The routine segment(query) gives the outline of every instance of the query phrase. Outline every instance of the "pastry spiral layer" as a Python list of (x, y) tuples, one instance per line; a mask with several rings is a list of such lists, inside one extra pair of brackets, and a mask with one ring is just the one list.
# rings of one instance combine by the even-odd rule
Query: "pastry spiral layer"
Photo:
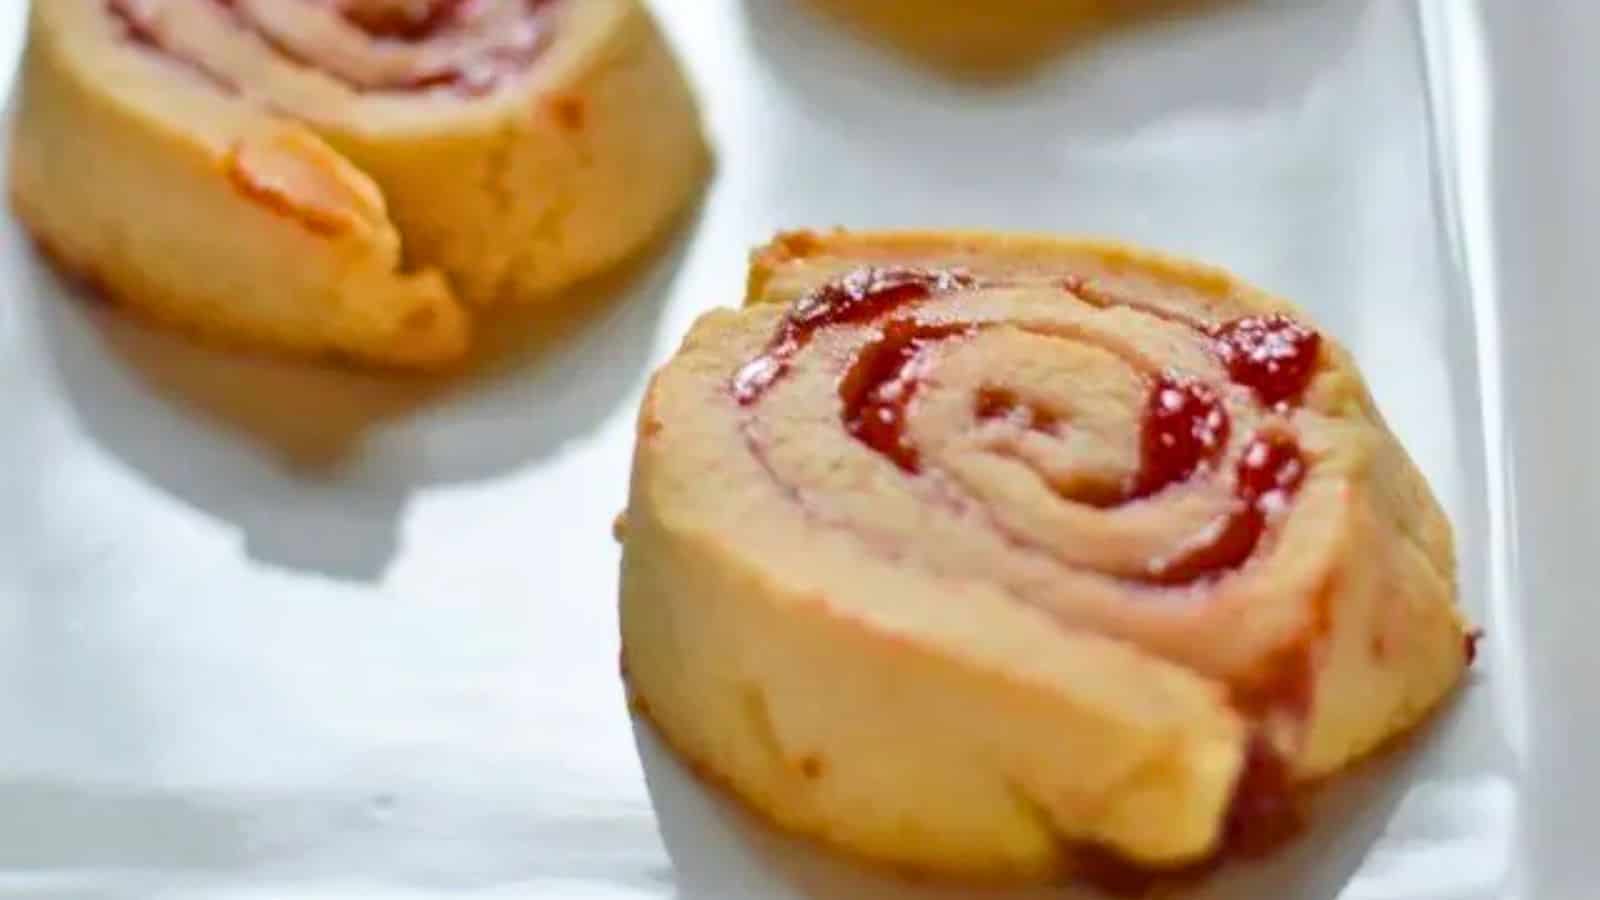
[(708, 160), (693, 99), (657, 29), (637, 0), (53, 0), (33, 5), (12, 158), (12, 193), (18, 212), (51, 254), (139, 311), (198, 333), (251, 344), (400, 365), (433, 365), (460, 357), (470, 341), (470, 306), (542, 298), (623, 258), (664, 227), (699, 186)]
[(1283, 804), (1291, 783), (1332, 773), (1418, 721), (1457, 683), (1468, 661), (1466, 631), (1456, 610), (1451, 530), (1421, 477), (1382, 421), (1349, 356), (1289, 305), (1216, 270), (1125, 247), (1087, 242), (974, 234), (788, 234), (756, 256), (745, 309), (707, 313), (651, 384), (641, 412), (624, 543), (621, 609), (625, 668), (632, 693), (671, 744), (781, 825), (881, 860), (947, 873), (1036, 876), (1072, 867), (1072, 846), (1098, 846), (1140, 866), (1173, 867), (1208, 856)]

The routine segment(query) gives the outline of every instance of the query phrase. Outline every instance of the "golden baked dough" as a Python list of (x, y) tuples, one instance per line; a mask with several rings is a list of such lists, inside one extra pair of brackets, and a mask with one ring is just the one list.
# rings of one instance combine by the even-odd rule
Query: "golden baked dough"
[(428, 366), (460, 358), (469, 343), (469, 306), (543, 298), (623, 258), (649, 240), (680, 210), (703, 180), (708, 158), (692, 96), (654, 23), (637, 0), (493, 0), (470, 4), (441, 0), (50, 0), (34, 3), (12, 154), (12, 196), (20, 216), (52, 255), (136, 310), (194, 332), (235, 342), (403, 366)]
[(1123, 246), (1084, 241), (974, 234), (787, 234), (755, 256), (745, 309), (708, 312), (651, 384), (641, 410), (624, 539), (620, 625), (630, 693), (672, 746), (781, 826), (878, 860), (951, 875), (1041, 877), (1073, 868), (1073, 847), (1095, 846), (1142, 867), (1180, 866), (1213, 854), (1290, 784), (1334, 773), (1422, 719), (1463, 675), (1468, 635), (1456, 609), (1451, 529), (1421, 477), (1382, 421), (1347, 352), (1313, 330), (1296, 308), (1210, 268)]
[(919, 60), (962, 75), (1004, 75), (1035, 64), (1072, 43), (1098, 35), (1126, 22), (1157, 13), (1196, 5), (1204, 0), (987, 0), (981, 3), (963, 0), (809, 0), (829, 15)]

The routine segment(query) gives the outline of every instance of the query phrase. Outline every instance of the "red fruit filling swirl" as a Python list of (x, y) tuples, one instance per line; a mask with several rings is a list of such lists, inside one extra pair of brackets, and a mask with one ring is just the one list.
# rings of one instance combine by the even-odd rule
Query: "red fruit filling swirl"
[(201, 11), (195, 6), (212, 6), (234, 26), (255, 35), (275, 51), (299, 64), (319, 69), (359, 91), (416, 91), (448, 86), (470, 96), (488, 93), (528, 66), (547, 43), (549, 27), (542, 10), (554, 0), (107, 0), (111, 14), (123, 23), (130, 40), (198, 69), (215, 82), (232, 86), (236, 80), (187, 48), (177, 35), (185, 20)]
[(1211, 329), (1214, 352), (1227, 368), (1233, 381), (1253, 389), (1262, 403), (1268, 405), (1297, 400), (1308, 386), (1315, 369), (1321, 341), (1320, 335), (1281, 313), (1235, 320)]
[(1237, 499), (1236, 509), (1214, 522), (1174, 559), (1152, 562), (1148, 580), (1161, 585), (1182, 585), (1240, 567), (1252, 556), (1272, 515), (1285, 508), (1304, 477), (1306, 467), (1298, 445), (1291, 436), (1268, 433), (1257, 435), (1247, 444), (1236, 469), (1235, 495)]
[(766, 351), (742, 367), (734, 378), (733, 393), (742, 406), (752, 404), (787, 372), (792, 357), (807, 345), (818, 331), (828, 326), (871, 322), (906, 305), (924, 300), (935, 294), (973, 286), (971, 275), (958, 271), (932, 271), (910, 268), (887, 268), (869, 267), (855, 270), (841, 279), (822, 286), (801, 299), (784, 318)]
[(907, 411), (922, 379), (921, 375), (929, 364), (929, 350), (938, 343), (953, 336), (970, 333), (972, 329), (959, 326), (928, 326), (905, 320), (894, 320), (887, 325), (883, 337), (863, 350), (852, 368), (841, 381), (839, 390), (844, 411), (843, 416), (846, 429), (860, 441), (893, 461), (903, 470), (915, 473), (920, 467), (917, 451), (904, 435)]
[[(943, 342), (976, 334), (979, 325), (927, 324), (898, 317), (883, 325), (881, 335), (861, 349), (839, 384), (843, 426), (855, 438), (913, 476), (921, 471), (921, 455), (905, 433), (910, 409), (932, 365), (935, 348)], [(1287, 434), (1267, 430), (1250, 437), (1234, 469), (1234, 508), (1187, 542), (1170, 558), (1153, 560), (1141, 580), (1157, 585), (1182, 586), (1237, 569), (1251, 558), (1273, 516), (1284, 509), (1305, 478), (1306, 464), (1297, 442)], [(750, 406), (789, 371), (792, 359), (820, 329), (839, 324), (868, 324), (938, 293), (972, 287), (975, 281), (964, 273), (901, 268), (864, 268), (823, 286), (801, 300), (783, 320), (766, 351), (741, 368), (733, 378), (732, 393), (741, 406)], [(1217, 392), (1206, 384), (1171, 372), (1153, 376), (1141, 420), (1139, 469), (1120, 495), (1094, 505), (1107, 508), (1142, 500), (1212, 469), (1229, 442), (1231, 423)], [(1253, 389), (1262, 403), (1283, 404), (1299, 398), (1313, 377), (1321, 336), (1283, 315), (1247, 318), (1200, 330), (1235, 380)], [(975, 413), (980, 420), (1004, 419), (1030, 429), (1054, 434), (1063, 426), (1058, 416), (1000, 388), (986, 387), (976, 396)]]
[(413, 41), (425, 40), (461, 16), (473, 0), (334, 0), (333, 5), (344, 18), (374, 37)]
[(1163, 374), (1155, 380), (1148, 395), (1141, 428), (1141, 458), (1139, 471), (1129, 499), (1148, 497), (1171, 485), (1188, 479), (1203, 465), (1214, 459), (1226, 445), (1232, 425), (1215, 392), (1203, 384), (1171, 374)]

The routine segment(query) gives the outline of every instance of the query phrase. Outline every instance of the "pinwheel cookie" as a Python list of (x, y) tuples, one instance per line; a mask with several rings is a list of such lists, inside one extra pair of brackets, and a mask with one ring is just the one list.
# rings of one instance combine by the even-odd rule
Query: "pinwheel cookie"
[(683, 207), (702, 179), (708, 160), (693, 99), (656, 26), (637, 0), (49, 0), (33, 4), (12, 155), (12, 196), (22, 218), (53, 257), (135, 310), (189, 331), (242, 343), (400, 366), (436, 365), (460, 357), (469, 343), (471, 307), (543, 298), (639, 249)]
[(1039, 62), (1059, 49), (1139, 19), (1196, 6), (1204, 0), (989, 0), (981, 3), (944, 0), (808, 0), (833, 18), (854, 27), (861, 33), (933, 66), (969, 75), (1006, 74)]
[(1047, 238), (930, 233), (786, 235), (756, 255), (745, 308), (706, 313), (650, 386), (641, 411), (624, 536), (620, 624), (631, 695), (673, 747), (781, 826), (878, 860), (951, 875), (1033, 877), (1059, 875), (1096, 853), (1157, 870), (1206, 859), (1284, 807), (1297, 784), (1336, 772), (1422, 720), (1461, 679), (1471, 647), (1455, 601), (1452, 531), (1420, 475), (1382, 421), (1349, 355), (1291, 306), (1218, 270), (1119, 245)]

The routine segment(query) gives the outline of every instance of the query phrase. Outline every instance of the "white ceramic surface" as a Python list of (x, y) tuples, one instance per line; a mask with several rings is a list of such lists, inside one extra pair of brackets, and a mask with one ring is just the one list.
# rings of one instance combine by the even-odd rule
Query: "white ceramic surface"
[[(1600, 219), (1600, 108), (1586, 63), (1600, 42), (1600, 5), (1508, 0), (1248, 0), (1205, 17), (1128, 34), (1063, 59), (1024, 84), (984, 89), (947, 84), (855, 42), (784, 0), (681, 0), (656, 4), (700, 86), (721, 163), (698, 215), (595, 315), (459, 384), (421, 385), (221, 355), (133, 326), (78, 296), (38, 263), (14, 223), (0, 226), (0, 897), (37, 898), (858, 898), (1071, 897), (1075, 892), (979, 893), (905, 885), (771, 835), (695, 782), (628, 718), (618, 680), (612, 518), (624, 499), (633, 410), (646, 377), (701, 310), (737, 301), (746, 250), (782, 225), (945, 225), (1104, 232), (1210, 258), (1301, 301), (1360, 357), (1386, 412), (1459, 526), (1465, 602), (1489, 629), (1484, 658), (1462, 698), (1424, 739), (1324, 794), (1313, 832), (1268, 865), (1230, 868), (1195, 896), (1319, 900), (1582, 900), (1600, 876), (1588, 811), (1600, 806), (1599, 735), (1586, 563), (1600, 550), (1583, 514), (1600, 503), (1593, 455), (1600, 313), (1585, 266)], [(6, 0), (0, 54), (14, 60), (22, 3)]]

